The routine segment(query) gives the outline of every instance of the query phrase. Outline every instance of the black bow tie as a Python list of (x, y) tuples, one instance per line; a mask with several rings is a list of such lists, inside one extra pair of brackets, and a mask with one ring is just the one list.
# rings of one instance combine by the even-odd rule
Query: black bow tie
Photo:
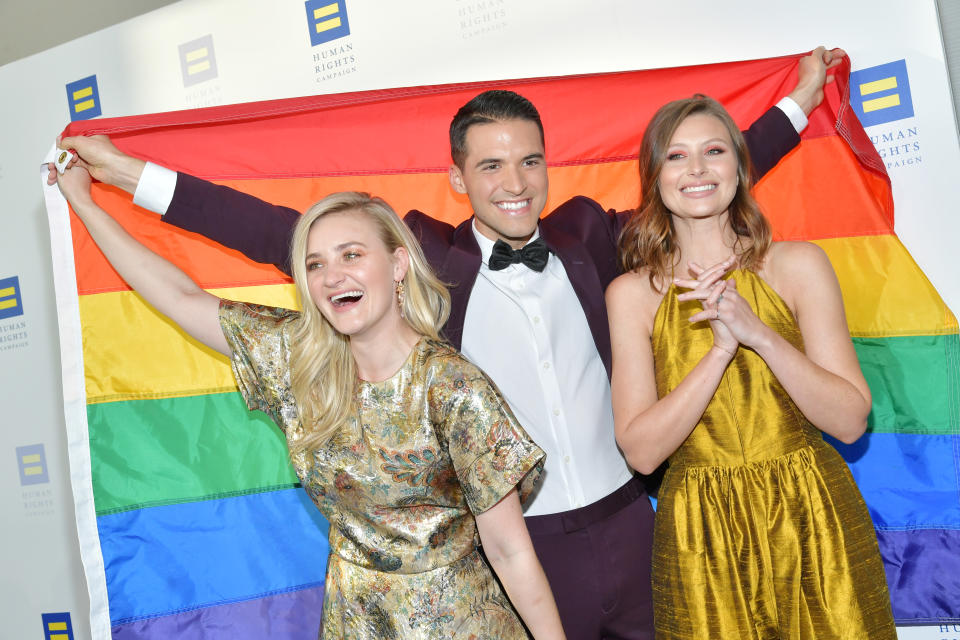
[(488, 265), (491, 270), (498, 271), (503, 269), (512, 264), (522, 263), (534, 271), (542, 272), (547, 264), (549, 254), (549, 250), (541, 237), (537, 239), (518, 250), (513, 249), (505, 241), (498, 239), (495, 243)]

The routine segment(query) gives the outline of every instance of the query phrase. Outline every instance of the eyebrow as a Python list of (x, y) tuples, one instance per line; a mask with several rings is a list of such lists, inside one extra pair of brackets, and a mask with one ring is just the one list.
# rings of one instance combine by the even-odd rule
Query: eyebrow
[[(333, 248), (334, 252), (338, 252), (349, 247), (356, 246), (364, 248), (368, 246), (364, 243), (359, 241), (348, 241), (337, 245)], [(305, 259), (317, 258), (322, 257), (320, 252), (313, 252), (306, 255)]]
[[(485, 164), (490, 163), (501, 163), (505, 161), (500, 158), (486, 158), (478, 161), (474, 166), (479, 167)], [(521, 159), (521, 162), (532, 159), (544, 159), (545, 157), (544, 153), (537, 152), (529, 154)]]
[[(722, 144), (733, 145), (732, 141), (729, 141), (723, 138), (714, 138), (703, 141), (707, 144), (722, 143)], [(686, 142), (669, 142), (667, 149), (676, 146), (682, 146), (684, 147), (691, 146), (691, 144)], [(696, 142), (693, 144), (697, 144), (700, 142)]]

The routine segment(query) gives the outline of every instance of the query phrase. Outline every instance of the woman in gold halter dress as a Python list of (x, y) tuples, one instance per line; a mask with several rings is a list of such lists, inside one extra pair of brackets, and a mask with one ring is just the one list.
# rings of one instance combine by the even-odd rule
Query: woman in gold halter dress
[(653, 587), (657, 638), (817, 639), (896, 638), (883, 567), (869, 514), (844, 460), (821, 438), (821, 431), (849, 444), (863, 434), (872, 402), (847, 330), (838, 282), (823, 251), (805, 242), (771, 242), (769, 226), (749, 194), (749, 160), (741, 134), (723, 107), (711, 99), (698, 96), (667, 104), (657, 112), (645, 133), (640, 154), (643, 201), (620, 238), (620, 256), (625, 273), (606, 290), (613, 354), (613, 401), (618, 442), (633, 467), (647, 474), (670, 459), (659, 494), (654, 540)]

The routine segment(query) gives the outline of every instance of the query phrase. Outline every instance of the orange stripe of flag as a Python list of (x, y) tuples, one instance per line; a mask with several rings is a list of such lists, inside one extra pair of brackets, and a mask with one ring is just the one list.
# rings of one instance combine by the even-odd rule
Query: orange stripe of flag
[[(887, 188), (880, 177), (859, 170), (848, 149), (840, 137), (825, 137), (807, 141), (757, 186), (757, 197), (781, 239), (813, 239), (891, 234), (891, 226), (878, 202)], [(343, 190), (367, 191), (382, 197), (402, 214), (416, 208), (455, 225), (472, 214), (467, 198), (451, 190), (445, 174), (418, 173), (315, 178), (244, 180), (219, 182), (272, 202), (302, 211), (329, 192)], [(204, 287), (244, 286), (285, 282), (286, 278), (271, 266), (257, 264), (206, 239), (162, 223), (158, 217), (134, 206), (128, 194), (99, 184), (95, 189), (96, 200), (147, 246), (173, 257), (177, 264)], [(591, 186), (590, 194), (606, 208), (624, 210), (634, 207), (639, 197), (636, 161), (624, 161), (549, 168), (550, 190), (547, 212)], [(79, 292), (85, 294), (128, 289), (74, 218), (74, 232)]]

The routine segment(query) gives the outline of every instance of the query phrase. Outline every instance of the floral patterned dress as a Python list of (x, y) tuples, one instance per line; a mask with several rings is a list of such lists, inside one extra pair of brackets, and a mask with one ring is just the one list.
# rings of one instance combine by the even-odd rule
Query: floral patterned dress
[[(330, 554), (327, 572), (321, 638), (527, 638), (526, 633), (479, 550), (474, 514), (486, 511), (517, 486), (522, 500), (528, 496), (542, 470), (544, 454), (520, 427), (492, 382), (448, 344), (421, 338), (398, 373), (383, 382), (357, 381), (352, 416), (322, 448), (290, 456), (302, 485), (330, 523)], [(289, 370), (291, 327), (299, 312), (250, 304), (223, 301), (219, 321), (233, 353), (232, 369), (249, 408), (267, 412), (284, 432), (291, 446), (303, 435), (291, 389)]]

